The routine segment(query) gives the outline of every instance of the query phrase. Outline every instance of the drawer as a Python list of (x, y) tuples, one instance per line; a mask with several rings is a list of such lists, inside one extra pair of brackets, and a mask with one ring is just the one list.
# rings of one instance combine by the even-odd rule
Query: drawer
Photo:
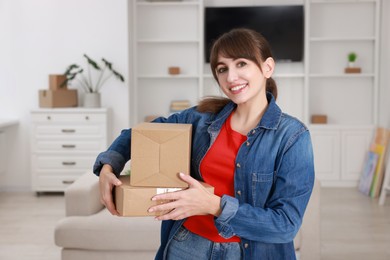
[(36, 183), (35, 181), (34, 185), (35, 190), (45, 191), (43, 190), (50, 190), (61, 191), (65, 189), (80, 177), (82, 175), (65, 175), (63, 176), (37, 176)]
[(40, 140), (34, 139), (35, 152), (46, 152), (50, 151), (58, 153), (65, 152), (86, 152), (90, 151), (91, 152), (102, 151), (106, 149), (105, 140), (102, 139), (98, 140), (60, 140), (62, 141), (54, 140)]
[(36, 160), (36, 168), (39, 169), (81, 169), (85, 170), (90, 168), (91, 170), (97, 156), (82, 156), (60, 155), (56, 156), (50, 155), (36, 155), (34, 159)]
[(85, 126), (81, 125), (38, 125), (35, 129), (35, 133), (36, 137), (42, 136), (46, 137), (52, 135), (58, 135), (66, 137), (69, 136), (86, 136), (90, 135), (97, 136), (101, 136), (105, 135), (105, 128), (101, 125), (89, 125)]
[(32, 122), (45, 123), (87, 123), (85, 124), (94, 123), (105, 123), (106, 121), (106, 114), (102, 113), (101, 114), (97, 113), (62, 113), (51, 113), (47, 112), (49, 113), (34, 113), (30, 116), (32, 116)]

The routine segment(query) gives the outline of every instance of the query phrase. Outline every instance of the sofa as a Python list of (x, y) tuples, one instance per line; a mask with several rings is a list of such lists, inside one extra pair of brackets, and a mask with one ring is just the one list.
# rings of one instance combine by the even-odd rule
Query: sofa
[[(58, 222), (55, 228), (54, 236), (55, 244), (62, 248), (61, 255), (62, 260), (107, 260), (124, 259), (129, 260), (134, 259), (153, 259), (159, 245), (160, 231), (160, 222), (151, 217), (124, 217), (112, 216), (103, 206), (100, 201), (99, 193), (98, 178), (91, 172), (87, 172), (78, 179), (65, 190), (65, 202), (66, 216)], [(320, 183), (316, 181), (312, 196), (304, 217), (303, 223), (294, 241), (298, 259), (303, 260), (313, 260), (320, 259)]]

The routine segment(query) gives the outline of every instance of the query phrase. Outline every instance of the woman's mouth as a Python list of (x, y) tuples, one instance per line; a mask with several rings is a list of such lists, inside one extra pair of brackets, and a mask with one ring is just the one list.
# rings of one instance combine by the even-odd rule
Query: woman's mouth
[(229, 90), (234, 94), (240, 93), (243, 89), (247, 87), (247, 84), (240, 84), (242, 85), (237, 85), (230, 88)]

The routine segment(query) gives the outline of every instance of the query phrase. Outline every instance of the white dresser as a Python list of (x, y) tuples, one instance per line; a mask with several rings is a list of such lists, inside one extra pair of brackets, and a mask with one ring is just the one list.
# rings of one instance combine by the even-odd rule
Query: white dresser
[(39, 109), (31, 111), (32, 130), (31, 131), (31, 159), (32, 189), (39, 194), (39, 192), (52, 191), (64, 191), (66, 187), (72, 183), (82, 174), (91, 169), (98, 153), (107, 148), (107, 125), (108, 116), (106, 108), (89, 109), (83, 108), (60, 108), (56, 109)]

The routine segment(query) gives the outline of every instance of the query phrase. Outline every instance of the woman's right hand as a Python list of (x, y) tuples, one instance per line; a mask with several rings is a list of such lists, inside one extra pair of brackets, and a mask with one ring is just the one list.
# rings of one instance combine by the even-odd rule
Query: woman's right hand
[(100, 198), (102, 204), (105, 205), (109, 212), (113, 215), (118, 215), (119, 217), (119, 214), (115, 207), (113, 200), (112, 191), (114, 186), (118, 186), (122, 184), (122, 183), (115, 175), (111, 166), (107, 164), (105, 164), (102, 168), (100, 172), (99, 178)]

